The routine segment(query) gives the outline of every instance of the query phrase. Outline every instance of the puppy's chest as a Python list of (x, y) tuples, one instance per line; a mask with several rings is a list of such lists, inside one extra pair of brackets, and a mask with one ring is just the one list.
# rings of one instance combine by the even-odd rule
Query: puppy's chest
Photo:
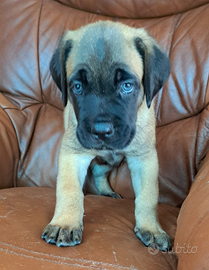
[(108, 152), (103, 155), (102, 154), (102, 159), (106, 162), (111, 166), (118, 166), (120, 164), (124, 157), (124, 155), (116, 152), (111, 152), (113, 151), (109, 152)]

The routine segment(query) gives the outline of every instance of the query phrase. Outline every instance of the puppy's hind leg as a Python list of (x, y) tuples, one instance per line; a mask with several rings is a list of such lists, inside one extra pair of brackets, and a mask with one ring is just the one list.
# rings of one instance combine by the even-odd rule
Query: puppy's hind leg
[(96, 187), (97, 188), (100, 195), (115, 198), (121, 198), (121, 196), (113, 191), (109, 184), (107, 177), (109, 173), (112, 169), (112, 166), (107, 163), (99, 158), (97, 158), (92, 162), (91, 166), (92, 176), (93, 176)]

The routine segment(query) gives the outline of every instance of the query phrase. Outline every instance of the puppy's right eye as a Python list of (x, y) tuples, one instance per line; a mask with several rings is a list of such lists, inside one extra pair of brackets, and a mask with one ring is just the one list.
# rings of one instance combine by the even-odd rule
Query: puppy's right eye
[(81, 94), (82, 92), (82, 85), (79, 83), (75, 83), (73, 87), (73, 92), (76, 94)]

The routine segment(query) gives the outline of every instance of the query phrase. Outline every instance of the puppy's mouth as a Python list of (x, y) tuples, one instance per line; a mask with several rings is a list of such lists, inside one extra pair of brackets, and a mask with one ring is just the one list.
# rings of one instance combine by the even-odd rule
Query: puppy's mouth
[(102, 142), (102, 145), (94, 148), (94, 149), (99, 150), (115, 150), (115, 149), (107, 145), (106, 146), (104, 142)]
[(123, 149), (129, 145), (134, 137), (135, 133), (135, 129), (129, 130), (131, 129), (125, 129), (121, 134), (115, 132), (113, 136), (102, 138), (102, 139), (89, 133), (82, 129), (77, 128), (77, 133), (76, 131), (77, 138), (79, 142), (84, 148), (89, 149), (94, 149), (100, 151), (104, 151), (119, 150)]

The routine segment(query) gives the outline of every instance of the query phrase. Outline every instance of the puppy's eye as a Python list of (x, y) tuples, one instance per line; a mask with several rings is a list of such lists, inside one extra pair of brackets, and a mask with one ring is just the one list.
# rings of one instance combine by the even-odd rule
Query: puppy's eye
[(79, 83), (75, 83), (73, 87), (73, 92), (76, 94), (81, 94), (82, 92), (82, 85)]
[(128, 82), (124, 83), (123, 82), (122, 89), (125, 93), (131, 93), (133, 91), (134, 87), (132, 83)]

